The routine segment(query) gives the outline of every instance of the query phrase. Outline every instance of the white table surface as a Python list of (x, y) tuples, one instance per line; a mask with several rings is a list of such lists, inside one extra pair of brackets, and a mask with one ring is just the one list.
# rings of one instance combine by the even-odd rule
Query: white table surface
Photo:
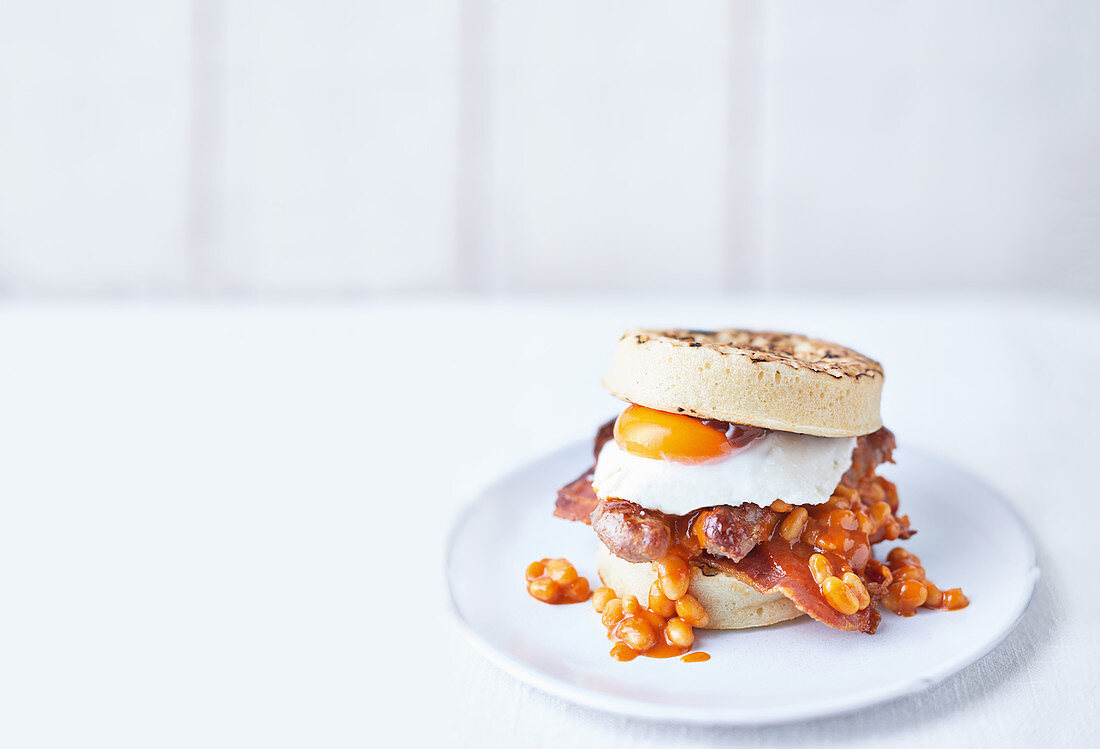
[[(21, 746), (638, 746), (1083, 746), (1095, 741), (1100, 682), (1097, 466), (1100, 462), (1100, 307), (1049, 298), (759, 298), (719, 301), (653, 298), (475, 302), (454, 299), (332, 304), (5, 304), (0, 318), (0, 746)], [(887, 369), (884, 417), (903, 443), (929, 447), (963, 464), (1012, 497), (1038, 540), (1042, 577), (1033, 604), (1016, 631), (992, 655), (922, 695), (833, 719), (762, 728), (706, 728), (619, 718), (550, 698), (504, 675), (470, 648), (448, 616), (443, 570), (444, 538), (455, 515), (480, 486), (516, 464), (590, 432), (618, 406), (598, 385), (618, 331), (629, 325), (750, 326), (800, 330), (837, 339), (879, 358)]]

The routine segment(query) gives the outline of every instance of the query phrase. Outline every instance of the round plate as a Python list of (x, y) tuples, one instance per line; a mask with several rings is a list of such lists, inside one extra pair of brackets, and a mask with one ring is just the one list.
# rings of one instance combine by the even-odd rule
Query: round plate
[[(446, 568), (454, 613), (474, 646), (512, 675), (555, 695), (598, 709), (655, 719), (732, 724), (763, 724), (828, 715), (872, 705), (928, 688), (989, 653), (1016, 624), (1030, 601), (1038, 575), (1034, 543), (1018, 515), (1001, 495), (966, 472), (938, 458), (909, 449), (897, 451), (898, 464), (882, 471), (898, 484), (902, 512), (908, 513), (918, 534), (903, 544), (920, 556), (930, 578), (943, 588), (961, 587), (971, 600), (968, 608), (953, 612), (921, 610), (914, 618), (900, 618), (885, 610), (876, 635), (836, 631), (806, 617), (764, 628), (727, 631), (698, 631), (695, 648), (713, 656), (705, 662), (642, 658), (625, 663), (611, 659), (605, 630), (590, 604), (548, 606), (528, 596), (523, 573), (529, 562), (546, 557), (567, 557), (596, 587), (595, 538), (590, 526), (552, 516), (556, 491), (592, 463), (589, 441), (560, 450), (519, 469), (487, 488), (460, 517), (451, 535)], [(878, 546), (880, 557), (892, 544)]]

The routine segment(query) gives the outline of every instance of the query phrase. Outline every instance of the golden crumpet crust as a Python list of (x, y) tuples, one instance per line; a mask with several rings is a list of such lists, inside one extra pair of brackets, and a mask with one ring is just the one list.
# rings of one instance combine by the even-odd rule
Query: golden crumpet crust
[(603, 382), (610, 392), (626, 401), (664, 411), (825, 437), (848, 437), (871, 433), (882, 426), (879, 408), (884, 375), (881, 364), (845, 346), (796, 334), (729, 329), (712, 331), (694, 330), (632, 330), (626, 331), (617, 344), (612, 364)]
[[(689, 591), (702, 605), (707, 612), (710, 620), (706, 629), (735, 629), (766, 626), (798, 617), (804, 614), (782, 593), (761, 594), (753, 588), (724, 573), (705, 575), (699, 567), (693, 565)], [(597, 568), (604, 585), (613, 589), (619, 597), (634, 595), (644, 605), (648, 600), (649, 590), (657, 576), (652, 563), (632, 563), (615, 556), (601, 543), (597, 541)]]

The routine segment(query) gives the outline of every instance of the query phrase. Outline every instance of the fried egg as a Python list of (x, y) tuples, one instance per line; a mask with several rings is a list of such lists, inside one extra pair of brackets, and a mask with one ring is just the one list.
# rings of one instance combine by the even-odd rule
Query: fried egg
[(614, 497), (629, 500), (646, 508), (683, 516), (697, 509), (722, 504), (737, 505), (749, 502), (765, 507), (777, 498), (791, 504), (819, 504), (827, 501), (851, 464), (856, 438), (830, 438), (770, 430), (741, 447), (730, 447), (725, 434), (690, 417), (631, 406), (616, 423), (615, 440), (609, 440), (600, 451), (593, 478), (593, 488), (600, 498)]

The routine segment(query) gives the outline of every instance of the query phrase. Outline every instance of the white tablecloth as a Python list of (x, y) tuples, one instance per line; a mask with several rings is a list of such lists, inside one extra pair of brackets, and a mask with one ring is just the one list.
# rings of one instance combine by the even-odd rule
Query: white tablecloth
[[(1037, 746), (1094, 746), (1100, 678), (1097, 466), (1100, 462), (1100, 310), (1083, 302), (1037, 298), (748, 297), (723, 302), (653, 295), (649, 298), (475, 302), (460, 299), (293, 305), (9, 304), (0, 309), (0, 507), (0, 744), (7, 746), (614, 746)], [(703, 327), (729, 325), (801, 330), (845, 342), (882, 360), (887, 370), (884, 417), (902, 441), (947, 454), (1005, 492), (1023, 513), (1039, 544), (1042, 576), (1035, 599), (1019, 627), (992, 655), (921, 695), (834, 719), (760, 728), (705, 728), (619, 718), (550, 698), (506, 676), (475, 653), (449, 619), (442, 571), (444, 540), (453, 517), (480, 486), (516, 464), (590, 432), (617, 407), (598, 383), (619, 330), (630, 325)], [(730, 679), (753, 677), (730, 663)]]

